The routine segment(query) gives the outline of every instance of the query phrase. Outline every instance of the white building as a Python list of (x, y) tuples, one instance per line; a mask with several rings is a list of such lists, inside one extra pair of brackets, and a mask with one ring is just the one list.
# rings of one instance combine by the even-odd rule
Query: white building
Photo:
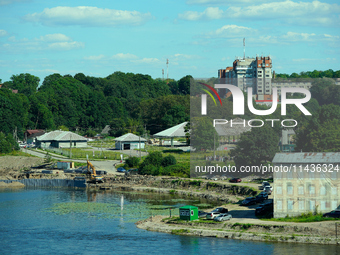
[(131, 133), (127, 133), (115, 139), (115, 148), (118, 150), (126, 150), (141, 149), (139, 148), (144, 149), (145, 147), (145, 143), (147, 140)]
[(62, 131), (56, 130), (58, 131), (52, 131), (45, 134), (37, 138), (37, 146), (43, 148), (53, 147), (56, 148), (70, 148), (71, 146), (75, 148), (82, 148), (87, 147), (87, 139), (77, 134), (73, 133), (69, 131)]

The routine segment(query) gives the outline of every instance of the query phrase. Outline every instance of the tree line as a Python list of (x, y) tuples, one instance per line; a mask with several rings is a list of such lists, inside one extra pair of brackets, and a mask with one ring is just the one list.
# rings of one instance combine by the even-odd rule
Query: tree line
[[(73, 76), (69, 75), (52, 74), (46, 77), (39, 87), (40, 78), (27, 73), (12, 76), (10, 80), (3, 83), (0, 92), (0, 131), (7, 135), (17, 128), (19, 138), (23, 139), (23, 134), (26, 129), (38, 129), (53, 130), (66, 128), (84, 135), (93, 136), (107, 125), (111, 125), (111, 135), (117, 136), (127, 132), (143, 134), (146, 128), (152, 134), (189, 119), (189, 85), (191, 76), (186, 76), (178, 81), (172, 81), (168, 84), (160, 79), (152, 79), (150, 75), (116, 72), (104, 78), (91, 77), (80, 73)], [(18, 93), (13, 93), (12, 90), (18, 90)]]

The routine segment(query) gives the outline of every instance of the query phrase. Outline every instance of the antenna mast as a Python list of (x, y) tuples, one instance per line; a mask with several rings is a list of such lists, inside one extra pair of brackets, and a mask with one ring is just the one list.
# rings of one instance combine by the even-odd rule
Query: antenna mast
[(243, 41), (244, 55), (244, 60), (245, 58), (245, 39), (244, 37)]
[(169, 76), (168, 67), (169, 61), (168, 58), (166, 63), (167, 67), (167, 85), (169, 81)]

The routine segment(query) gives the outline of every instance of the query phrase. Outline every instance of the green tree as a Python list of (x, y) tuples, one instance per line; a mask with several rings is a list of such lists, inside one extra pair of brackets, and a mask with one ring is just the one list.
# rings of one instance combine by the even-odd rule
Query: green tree
[(265, 125), (258, 128), (254, 128), (250, 131), (242, 134), (238, 143), (235, 149), (231, 151), (231, 155), (234, 159), (236, 166), (249, 165), (259, 165), (267, 162), (272, 160), (275, 154), (278, 150), (279, 137), (270, 126)]
[(180, 94), (184, 94), (185, 95), (190, 94), (190, 80), (194, 78), (190, 75), (188, 75), (182, 78), (178, 81), (178, 89)]
[(195, 117), (190, 120), (190, 131), (191, 129), (190, 138), (190, 145), (196, 149), (196, 151), (203, 151), (210, 150), (214, 149), (214, 140), (216, 145), (218, 140), (218, 135), (214, 127), (213, 126), (213, 120), (208, 117)]
[(23, 93), (24, 94), (28, 97), (36, 92), (39, 84), (40, 80), (39, 78), (33, 75), (27, 73), (23, 74), (23, 73), (18, 75), (14, 75), (11, 77), (11, 81), (6, 83), (6, 87), (16, 90), (18, 90), (19, 93)]
[(303, 116), (298, 120), (300, 125), (296, 127), (296, 151), (314, 152), (333, 151), (340, 151), (340, 106), (331, 104), (329, 105), (325, 105), (319, 108), (318, 112), (315, 113), (311, 116)]
[(140, 166), (139, 171), (140, 174), (147, 174), (158, 175), (159, 173), (159, 168), (161, 167), (162, 163), (163, 157), (161, 152), (151, 152), (144, 160)]

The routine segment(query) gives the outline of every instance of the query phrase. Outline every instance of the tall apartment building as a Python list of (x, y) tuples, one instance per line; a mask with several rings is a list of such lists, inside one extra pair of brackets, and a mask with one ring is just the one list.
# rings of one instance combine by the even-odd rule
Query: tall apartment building
[(221, 79), (225, 79), (225, 83), (233, 84), (237, 86), (242, 90), (246, 92), (248, 87), (252, 87), (253, 91), (253, 95), (257, 95), (258, 99), (264, 99), (267, 95), (271, 95), (272, 93), (271, 78), (272, 80), (272, 61), (269, 55), (268, 57), (244, 58), (238, 58), (233, 62), (233, 66), (218, 70), (218, 77)]

